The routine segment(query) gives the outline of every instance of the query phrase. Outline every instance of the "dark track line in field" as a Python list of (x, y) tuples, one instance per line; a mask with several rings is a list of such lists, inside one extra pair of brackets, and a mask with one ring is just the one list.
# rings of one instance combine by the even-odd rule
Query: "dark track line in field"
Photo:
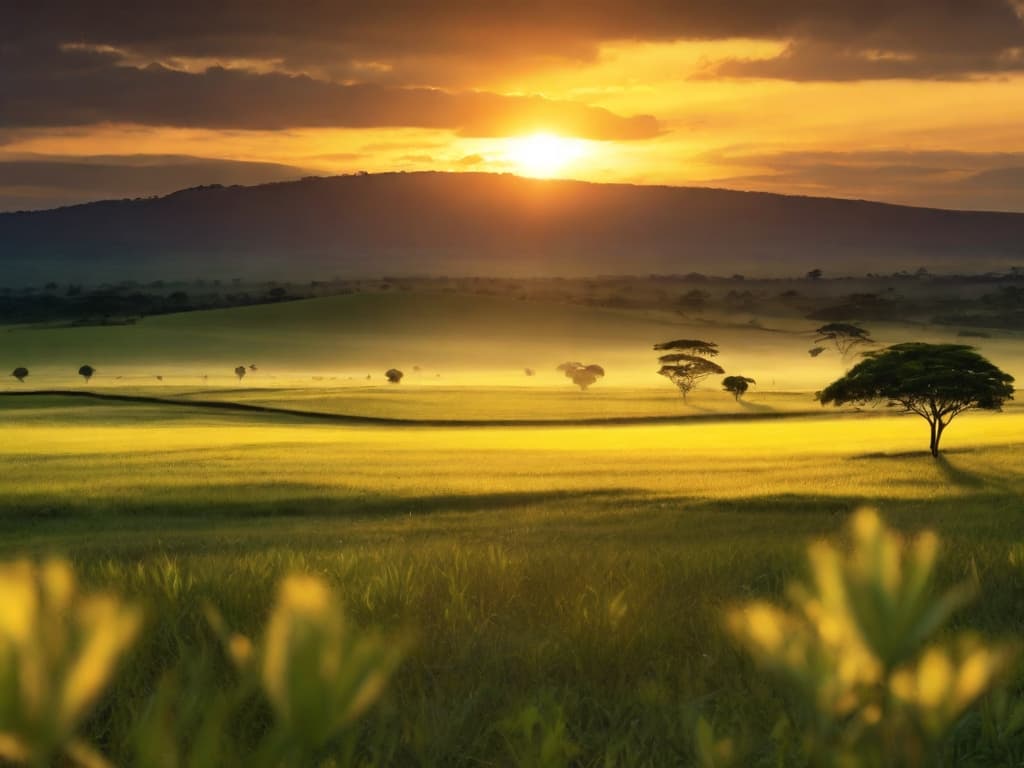
[(677, 416), (595, 417), (573, 419), (465, 419), (409, 419), (341, 414), (316, 411), (306, 411), (262, 405), (222, 401), (200, 400), (182, 400), (140, 395), (127, 395), (86, 391), (48, 390), (0, 392), (0, 397), (66, 397), (138, 404), (185, 407), (295, 417), (336, 423), (412, 427), (543, 427), (610, 426), (683, 423), (687, 422), (772, 420), (823, 417), (831, 414), (805, 411), (799, 412), (712, 413)]

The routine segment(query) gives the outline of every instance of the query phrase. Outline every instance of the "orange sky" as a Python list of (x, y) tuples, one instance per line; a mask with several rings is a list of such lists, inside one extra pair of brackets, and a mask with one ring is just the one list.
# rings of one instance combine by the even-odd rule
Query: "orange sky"
[[(662, 4), (588, 3), (555, 14), (550, 3), (525, 2), (519, 15), (492, 10), (467, 12), (465, 3), (440, 3), (431, 17), (409, 3), (405, 14), (345, 16), (320, 8), (320, 17), (291, 23), (283, 6), (255, 19), (228, 1), (217, 15), (190, 3), (168, 6), (151, 26), (73, 16), (59, 24), (27, 14), (21, 27), (38, 30), (0, 52), (0, 210), (110, 197), (155, 194), (201, 182), (246, 183), (315, 174), (395, 170), (503, 171), (604, 181), (721, 186), (802, 194), (871, 198), (911, 204), (1024, 211), (1024, 25), (1018, 0), (902, 0), (879, 4), (878, 16), (827, 0), (814, 6), (781, 0), (773, 17), (753, 0), (732, 3), (733, 16), (717, 16), (700, 3), (682, 0), (667, 10)], [(574, 139), (569, 143), (522, 141), (535, 133)], [(529, 6), (551, 18), (530, 18)]]

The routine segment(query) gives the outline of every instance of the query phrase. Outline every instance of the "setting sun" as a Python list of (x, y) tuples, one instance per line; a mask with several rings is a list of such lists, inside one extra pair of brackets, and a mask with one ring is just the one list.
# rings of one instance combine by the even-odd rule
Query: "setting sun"
[(506, 153), (508, 160), (524, 175), (540, 177), (550, 177), (556, 175), (572, 162), (588, 154), (587, 142), (581, 139), (567, 138), (548, 133), (537, 133), (527, 136), (509, 139)]

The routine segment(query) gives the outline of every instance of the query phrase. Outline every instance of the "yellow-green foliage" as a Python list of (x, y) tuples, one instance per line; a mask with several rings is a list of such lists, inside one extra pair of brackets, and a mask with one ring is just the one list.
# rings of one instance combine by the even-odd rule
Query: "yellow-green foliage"
[(1009, 645), (986, 643), (968, 631), (940, 641), (935, 636), (954, 611), (965, 604), (972, 591), (964, 585), (936, 595), (933, 582), (939, 540), (928, 531), (908, 543), (886, 528), (874, 511), (862, 510), (851, 520), (852, 548), (847, 554), (824, 542), (809, 548), (811, 582), (790, 585), (788, 608), (757, 600), (729, 613), (729, 628), (763, 666), (781, 673), (793, 683), (809, 713), (801, 731), (803, 748), (814, 765), (853, 767), (937, 765), (939, 752), (952, 724), (1007, 670), (1012, 654)]
[[(134, 644), (142, 623), (142, 611), (109, 594), (79, 594), (73, 569), (64, 561), (48, 561), (40, 566), (22, 560), (0, 566), (0, 759), (10, 763), (45, 767), (59, 760), (89, 768), (107, 766), (106, 758), (78, 735), (78, 726), (110, 682), (119, 663)], [(258, 744), (240, 762), (248, 766), (315, 765), (330, 757), (340, 764), (330, 748), (379, 697), (401, 656), (401, 646), (351, 629), (341, 611), (336, 597), (320, 578), (291, 575), (282, 581), (264, 635), (257, 646), (240, 634), (225, 635), (227, 650), (241, 672), (233, 697), (236, 703), (257, 688), (270, 704), (275, 717)], [(230, 715), (214, 690), (190, 690), (191, 696), (209, 696), (197, 738), (175, 722), (176, 713), (157, 697), (158, 717), (142, 717), (136, 725), (140, 766), (217, 768), (228, 763), (224, 743)], [(194, 745), (186, 759), (182, 754), (188, 744)], [(214, 624), (224, 623), (211, 611)]]
[(38, 567), (25, 560), (0, 565), (0, 757), (9, 762), (45, 766), (62, 754), (74, 763), (92, 767), (105, 764), (92, 747), (77, 737), (77, 727), (110, 679), (118, 661), (133, 642), (142, 622), (141, 611), (108, 594), (80, 594), (72, 571), (67, 563), (51, 560)]

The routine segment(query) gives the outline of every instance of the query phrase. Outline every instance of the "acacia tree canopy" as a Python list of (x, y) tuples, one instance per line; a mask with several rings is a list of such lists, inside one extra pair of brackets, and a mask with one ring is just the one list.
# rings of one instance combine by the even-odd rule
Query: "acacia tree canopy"
[(18, 367), (12, 372), (11, 376), (15, 377), (19, 382), (23, 382), (25, 378), (29, 375), (29, 369), (22, 367)]
[(583, 391), (593, 384), (599, 379), (605, 377), (605, 371), (602, 366), (595, 364), (584, 365), (578, 362), (566, 362), (559, 365), (556, 369), (564, 373), (566, 377), (571, 379)]
[[(706, 358), (714, 357), (719, 354), (718, 345), (713, 342), (709, 342), (701, 340), (687, 339), (679, 339), (653, 345), (654, 351), (672, 351), (694, 355)], [(665, 363), (664, 356), (660, 360)]]
[(856, 346), (875, 343), (867, 330), (858, 326), (847, 323), (829, 323), (815, 330), (817, 336), (815, 343), (820, 344), (826, 342), (832, 343), (844, 358)]
[(821, 404), (874, 403), (884, 401), (891, 406), (900, 406), (907, 412), (916, 413), (927, 421), (930, 427), (930, 453), (938, 457), (940, 437), (954, 416), (971, 409), (999, 410), (1006, 401), (1013, 398), (1013, 377), (999, 369), (968, 345), (914, 343), (897, 344), (885, 349), (865, 353), (865, 359), (818, 394)]
[(87, 364), (80, 367), (78, 372), (85, 380), (88, 383), (92, 377), (96, 372), (92, 366)]
[(709, 359), (719, 354), (718, 345), (714, 342), (692, 339), (678, 339), (654, 345), (654, 351), (665, 351), (670, 353), (659, 356), (658, 361), (661, 365), (658, 374), (666, 377), (675, 384), (682, 394), (685, 401), (689, 392), (693, 390), (701, 380), (712, 375), (724, 374), (724, 369)]
[(751, 378), (742, 376), (735, 375), (725, 377), (722, 382), (723, 389), (733, 394), (737, 401), (747, 392), (750, 384), (756, 384), (755, 380)]

